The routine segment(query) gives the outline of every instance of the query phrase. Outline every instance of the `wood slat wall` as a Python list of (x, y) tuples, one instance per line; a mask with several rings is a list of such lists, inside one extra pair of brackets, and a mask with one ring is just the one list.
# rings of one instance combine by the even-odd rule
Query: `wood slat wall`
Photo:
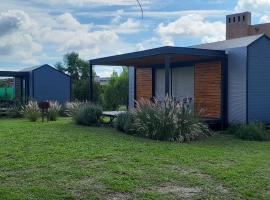
[(213, 63), (197, 64), (195, 67), (195, 109), (197, 113), (201, 113), (202, 118), (203, 117), (218, 118), (221, 116), (221, 64), (220, 62), (217, 62)]
[(152, 97), (152, 69), (150, 68), (136, 68), (136, 100), (140, 100), (142, 98), (147, 99), (151, 99)]

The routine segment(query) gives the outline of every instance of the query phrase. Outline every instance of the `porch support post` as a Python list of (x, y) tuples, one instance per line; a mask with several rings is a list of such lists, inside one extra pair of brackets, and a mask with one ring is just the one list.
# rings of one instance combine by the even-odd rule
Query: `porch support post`
[(222, 122), (221, 127), (223, 129), (227, 128), (228, 124), (228, 58), (225, 58), (221, 60), (221, 116), (222, 114), (221, 118)]
[(93, 101), (93, 64), (92, 66), (91, 61), (89, 61), (89, 100), (92, 101)]
[(170, 87), (169, 89), (170, 83), (170, 59), (169, 55), (166, 55), (165, 58), (164, 62), (165, 66), (165, 96), (169, 96), (170, 94)]
[(29, 99), (29, 73), (25, 78), (25, 101), (27, 102)]
[(156, 78), (155, 74), (156, 76), (156, 71), (155, 67), (152, 67), (152, 98), (154, 99), (156, 94), (155, 93)]

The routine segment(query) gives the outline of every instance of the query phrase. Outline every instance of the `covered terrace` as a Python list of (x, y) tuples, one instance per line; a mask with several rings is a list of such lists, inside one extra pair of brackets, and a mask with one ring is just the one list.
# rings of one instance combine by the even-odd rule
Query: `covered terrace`
[(202, 108), (206, 110), (203, 118), (216, 119), (220, 121), (223, 126), (227, 124), (227, 97), (228, 93), (227, 82), (228, 71), (227, 56), (226, 51), (202, 49), (185, 47), (174, 47), (166, 46), (158, 48), (118, 55), (94, 59), (90, 60), (90, 99), (93, 99), (93, 67), (102, 66), (125, 66), (129, 68), (129, 107), (131, 108), (134, 104), (134, 100), (138, 100), (141, 98), (150, 98), (152, 97), (161, 98), (167, 95), (171, 96), (176, 99), (182, 98), (185, 96), (191, 97), (194, 103), (194, 108), (197, 113)]

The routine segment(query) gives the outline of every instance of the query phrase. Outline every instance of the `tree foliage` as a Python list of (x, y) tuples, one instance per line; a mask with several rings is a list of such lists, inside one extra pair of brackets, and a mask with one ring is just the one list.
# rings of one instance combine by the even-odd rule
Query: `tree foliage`
[[(119, 106), (127, 104), (128, 98), (128, 72), (127, 68), (123, 68), (123, 70), (119, 76), (115, 71), (112, 75), (108, 85), (101, 86), (100, 83), (93, 81), (93, 101), (99, 104), (102, 104), (105, 109), (116, 110)], [(57, 69), (70, 75), (72, 79), (72, 92), (73, 100), (77, 100), (82, 101), (89, 99), (89, 67), (88, 62), (80, 58), (78, 53), (72, 52), (64, 55), (63, 62), (59, 62), (55, 64)], [(94, 70), (93, 72), (93, 76), (97, 76)]]
[(121, 105), (126, 105), (128, 100), (128, 72), (127, 68), (123, 68), (123, 70), (119, 76), (116, 72), (113, 73), (109, 82), (104, 91), (104, 102), (106, 109), (115, 110)]
[[(64, 54), (63, 63), (58, 61), (55, 65), (57, 69), (70, 75), (72, 79), (72, 95), (74, 100), (81, 100), (79, 101), (87, 100), (89, 97), (89, 67), (88, 62), (80, 58), (78, 53), (74, 52)], [(94, 97), (93, 101), (98, 102), (100, 98), (101, 88), (101, 87), (98, 83), (94, 83), (93, 89), (94, 93)], [(96, 74), (94, 71), (93, 73), (94, 77)]]

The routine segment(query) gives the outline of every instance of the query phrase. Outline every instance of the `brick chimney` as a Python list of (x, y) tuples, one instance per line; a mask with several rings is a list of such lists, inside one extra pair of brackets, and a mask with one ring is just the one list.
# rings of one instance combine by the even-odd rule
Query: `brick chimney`
[(240, 13), (229, 15), (226, 16), (226, 39), (230, 39), (242, 37), (250, 35), (249, 34), (249, 28), (251, 24), (251, 13), (249, 12), (243, 12), (245, 13)]
[(238, 13), (226, 16), (226, 38), (227, 40), (230, 39), (248, 36), (261, 34), (265, 34), (269, 36), (270, 38), (270, 23), (261, 24), (251, 25), (251, 13), (249, 12), (245, 12), (241, 13)]

